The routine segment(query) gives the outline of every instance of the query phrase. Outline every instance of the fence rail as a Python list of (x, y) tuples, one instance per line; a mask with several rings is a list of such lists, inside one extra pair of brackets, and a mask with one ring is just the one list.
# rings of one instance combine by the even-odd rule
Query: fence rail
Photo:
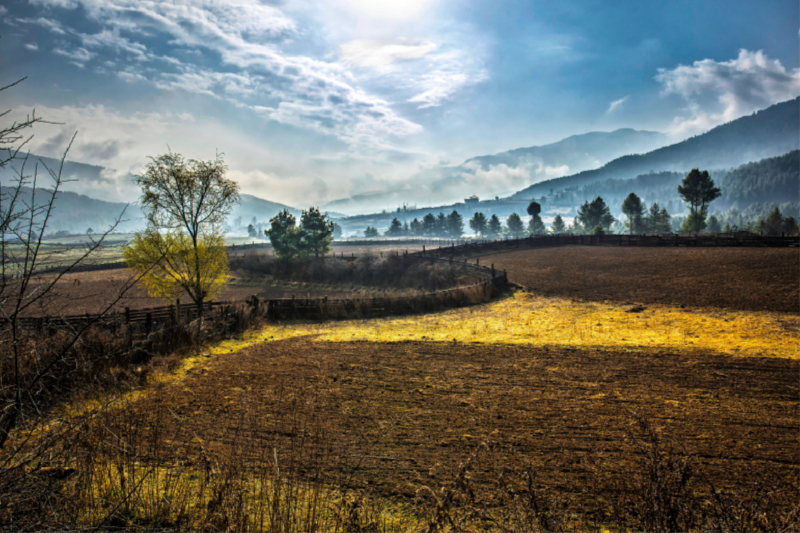
[[(471, 284), (433, 292), (403, 297), (330, 299), (326, 297), (308, 298), (261, 299), (254, 295), (245, 301), (206, 302), (203, 308), (203, 317), (213, 320), (233, 314), (236, 306), (249, 305), (252, 311), (273, 320), (344, 318), (349, 317), (374, 317), (433, 311), (446, 308), (458, 307), (491, 299), (505, 289), (508, 283), (507, 274), (489, 267), (466, 263), (455, 263), (451, 260), (429, 256), (416, 256), (419, 261), (441, 262), (471, 270), (480, 281)], [(175, 304), (144, 309), (126, 309), (122, 312), (109, 313), (104, 315), (91, 314), (60, 316), (30, 317), (18, 317), (18, 324), (23, 327), (45, 331), (61, 328), (76, 328), (89, 324), (116, 328), (124, 324), (135, 328), (145, 334), (181, 323), (188, 324), (199, 317), (198, 307), (193, 304)], [(6, 325), (8, 321), (0, 321), (0, 326)]]
[(800, 247), (800, 236), (767, 236), (735, 234), (697, 235), (660, 234), (656, 235), (565, 235), (552, 235), (532, 236), (518, 239), (496, 240), (478, 240), (467, 243), (428, 249), (413, 253), (410, 255), (449, 256), (460, 257), (494, 251), (528, 248), (573, 245), (598, 246), (642, 246), (657, 247), (661, 246), (684, 247)]
[[(800, 237), (772, 237), (738, 234), (718, 234), (714, 235), (548, 235), (506, 240), (448, 241), (451, 245), (439, 246), (405, 254), (426, 261), (447, 263), (472, 270), (481, 281), (470, 285), (407, 297), (330, 299), (326, 297), (299, 299), (291, 298), (261, 300), (254, 296), (248, 302), (255, 311), (271, 319), (320, 319), (353, 316), (371, 317), (432, 311), (487, 300), (504, 290), (508, 283), (506, 272), (495, 271), (495, 267), (466, 262), (466, 257), (493, 251), (503, 251), (527, 248), (573, 245), (600, 246), (697, 246), (800, 247)], [(200, 314), (195, 304), (180, 304), (99, 315), (92, 314), (49, 317), (19, 317), (18, 322), (24, 327), (41, 329), (79, 326), (87, 323), (135, 325), (148, 333), (165, 325), (195, 320)], [(230, 314), (232, 306), (240, 305), (245, 302), (206, 302), (202, 314), (209, 318)], [(88, 269), (101, 270), (102, 265), (84, 265)], [(124, 267), (124, 261), (110, 264)], [(8, 322), (0, 320), (0, 326)], [(433, 241), (440, 244), (444, 241)]]

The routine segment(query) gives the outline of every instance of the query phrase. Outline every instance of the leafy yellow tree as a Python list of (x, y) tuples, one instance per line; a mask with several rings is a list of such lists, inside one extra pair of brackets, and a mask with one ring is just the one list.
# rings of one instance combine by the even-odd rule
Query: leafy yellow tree
[(139, 203), (148, 222), (146, 230), (138, 233), (125, 250), (125, 257), (130, 267), (143, 275), (142, 281), (153, 297), (171, 298), (185, 292), (196, 305), (201, 316), (204, 301), (212, 297), (226, 281), (228, 268), (221, 228), (235, 203), (239, 202), (238, 185), (225, 177), (227, 169), (220, 155), (213, 161), (186, 160), (179, 154), (168, 153), (152, 159), (143, 174), (136, 176), (136, 182), (143, 189)]
[(160, 233), (153, 230), (146, 230), (135, 234), (133, 241), (124, 249), (124, 257), (130, 268), (145, 273), (141, 280), (151, 296), (167, 299), (173, 299), (184, 293), (189, 295), (201, 311), (203, 302), (213, 298), (228, 279), (228, 267), (225, 243), (221, 235), (200, 235), (196, 248), (188, 235), (175, 232)]

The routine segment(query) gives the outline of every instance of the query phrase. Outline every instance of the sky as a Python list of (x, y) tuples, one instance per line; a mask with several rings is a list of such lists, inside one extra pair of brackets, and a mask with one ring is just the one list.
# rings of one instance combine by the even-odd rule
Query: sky
[(221, 152), (241, 191), (302, 208), (399, 183), (415, 184), (427, 170), (460, 163), (471, 157), (557, 141), (572, 134), (628, 128), (665, 132), (676, 141), (800, 94), (800, 6), (796, 0), (727, 1), (343, 0), (169, 0), (5, 0), (0, 7), (0, 86), (26, 76), (24, 83), (0, 93), (0, 111), (10, 109), (9, 120), (32, 112), (58, 124), (38, 125), (28, 146), (36, 155), (59, 156), (77, 130), (69, 159), (107, 167), (100, 179), (75, 185), (82, 192), (101, 199), (135, 201), (138, 192), (129, 176), (142, 171), (149, 158), (171, 150), (189, 158), (209, 160)]

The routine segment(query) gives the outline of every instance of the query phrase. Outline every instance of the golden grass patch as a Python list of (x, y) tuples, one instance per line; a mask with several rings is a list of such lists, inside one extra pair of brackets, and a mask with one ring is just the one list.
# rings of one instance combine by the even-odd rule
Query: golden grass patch
[(630, 312), (630, 306), (604, 303), (578, 302), (562, 299), (538, 297), (527, 293), (519, 292), (506, 299), (478, 306), (425, 315), (383, 319), (353, 320), (333, 323), (272, 325), (246, 336), (241, 341), (224, 341), (212, 349), (213, 354), (228, 353), (258, 343), (307, 335), (317, 335), (317, 341), (338, 342), (358, 341), (379, 342), (413, 341), (494, 344), (521, 344), (544, 346), (626, 348), (666, 348), (676, 350), (709, 350), (734, 356), (751, 356), (799, 359), (800, 318), (787, 314), (713, 309), (685, 309), (666, 306), (650, 306), (639, 312)]

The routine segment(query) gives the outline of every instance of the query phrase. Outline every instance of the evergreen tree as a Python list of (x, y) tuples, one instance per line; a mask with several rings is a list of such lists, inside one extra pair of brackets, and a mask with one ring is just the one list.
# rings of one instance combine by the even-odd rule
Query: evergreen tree
[(545, 226), (540, 216), (541, 210), (541, 204), (535, 201), (531, 201), (526, 210), (531, 217), (528, 227), (529, 234), (536, 235), (543, 234), (546, 230)]
[(316, 257), (327, 254), (330, 250), (330, 244), (333, 240), (334, 222), (327, 220), (327, 216), (323, 214), (315, 207), (310, 207), (309, 209), (302, 212), (300, 226), (301, 246), (309, 253), (313, 253)]
[(379, 236), (379, 232), (376, 228), (368, 226), (367, 226), (364, 232), (366, 238), (374, 238)]
[(520, 217), (517, 213), (511, 213), (507, 219), (506, 224), (507, 224), (508, 232), (514, 239), (522, 237), (524, 225)]
[(593, 235), (605, 235), (606, 233), (605, 229), (602, 223), (598, 223), (591, 231), (590, 234)]
[(343, 231), (342, 227), (338, 223), (334, 222), (334, 226), (333, 235), (335, 240), (337, 240), (341, 239), (343, 235)]
[(386, 236), (395, 237), (400, 237), (403, 233), (403, 228), (401, 222), (395, 217), (391, 222), (389, 227), (385, 233)]
[(662, 208), (659, 214), (658, 221), (656, 227), (656, 233), (670, 233), (672, 230), (671, 220), (670, 222), (671, 217), (669, 213), (666, 208)]
[(788, 235), (798, 235), (798, 224), (795, 218), (791, 216), (788, 216), (783, 219), (782, 225), (782, 229), (781, 227), (782, 232)]
[(402, 234), (403, 236), (407, 236), (411, 235), (411, 231), (409, 227), (409, 225), (407, 221), (404, 221), (402, 230)]
[(652, 204), (643, 220), (642, 224), (646, 231), (654, 234), (661, 233), (670, 233), (672, 229), (670, 222), (671, 217), (665, 208), (661, 208), (657, 202)]
[(502, 231), (502, 224), (496, 214), (492, 214), (489, 220), (488, 224), (487, 237), (490, 239), (497, 239), (501, 235)]
[(270, 220), (270, 228), (265, 231), (266, 236), (270, 239), (275, 253), (278, 258), (285, 261), (290, 261), (299, 256), (304, 255), (304, 251), (301, 245), (301, 237), (299, 229), (296, 225), (296, 219), (288, 210), (284, 209)]
[(602, 224), (605, 228), (609, 228), (615, 219), (610, 213), (610, 209), (599, 195), (596, 199), (591, 202), (586, 201), (578, 210), (578, 219), (582, 226), (586, 228), (595, 228), (598, 224)]
[(621, 208), (622, 212), (629, 218), (627, 224), (630, 234), (636, 233), (640, 233), (644, 226), (643, 221), (645, 210), (645, 206), (641, 198), (631, 191), (623, 202)]
[(692, 232), (697, 233), (704, 230), (707, 225), (705, 212), (700, 211), (695, 212), (691, 212), (687, 217), (683, 219), (680, 225), (680, 232), (685, 233), (690, 233)]
[(541, 218), (538, 214), (531, 216), (528, 225), (528, 233), (531, 235), (541, 235), (546, 233), (546, 227)]
[(527, 206), (526, 210), (529, 216), (534, 217), (532, 216), (539, 215), (541, 212), (541, 204), (535, 201), (531, 201), (529, 205)]
[(480, 212), (476, 212), (469, 222), (469, 225), (475, 234), (481, 237), (484, 237), (487, 231), (487, 220), (485, 215)]
[(692, 228), (686, 227), (691, 231), (698, 232), (705, 228), (706, 224), (705, 219), (707, 215), (708, 206), (714, 199), (718, 198), (721, 194), (720, 188), (716, 187), (708, 172), (704, 170), (701, 172), (695, 168), (689, 172), (678, 187), (678, 192), (683, 200), (689, 205), (690, 210), (690, 214), (687, 220), (691, 220)]
[(420, 236), (424, 235), (424, 231), (422, 222), (421, 222), (415, 217), (409, 225), (410, 234), (414, 236)]
[(557, 234), (561, 234), (566, 232), (566, 226), (563, 219), (559, 213), (554, 219), (551, 228), (552, 233)]
[(464, 229), (463, 217), (455, 209), (451, 214), (447, 216), (447, 228), (449, 237), (458, 239), (463, 235)]
[(707, 225), (707, 231), (712, 234), (716, 234), (721, 232), (721, 227), (720, 223), (718, 219), (715, 215), (708, 216)]
[(432, 213), (428, 213), (423, 217), (422, 224), (422, 235), (427, 237), (431, 237), (436, 234), (437, 226), (437, 218)]
[(447, 217), (444, 213), (440, 212), (436, 219), (435, 230), (434, 234), (438, 237), (444, 238), (449, 236), (448, 233), (448, 224)]

